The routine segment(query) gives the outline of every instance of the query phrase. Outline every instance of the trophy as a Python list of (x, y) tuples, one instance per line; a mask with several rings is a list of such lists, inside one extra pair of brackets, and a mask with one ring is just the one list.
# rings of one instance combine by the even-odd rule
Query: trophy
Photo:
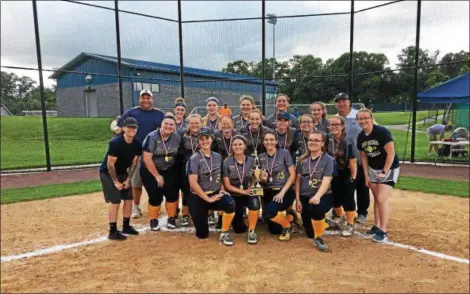
[(256, 163), (254, 173), (254, 182), (256, 182), (256, 185), (253, 186), (254, 183), (253, 183), (251, 188), (251, 192), (253, 196), (258, 196), (262, 197), (264, 195), (263, 190), (263, 189), (260, 184), (260, 182), (261, 170), (260, 170), (258, 165)]

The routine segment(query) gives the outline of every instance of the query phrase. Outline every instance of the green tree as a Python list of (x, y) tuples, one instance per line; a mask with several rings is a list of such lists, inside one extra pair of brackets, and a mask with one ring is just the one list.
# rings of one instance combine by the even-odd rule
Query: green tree
[(442, 72), (441, 71), (440, 69), (436, 69), (430, 73), (428, 78), (426, 81), (426, 85), (429, 89), (430, 88), (437, 86), (442, 83), (450, 79), (450, 77)]
[(468, 64), (470, 61), (470, 52), (468, 52), (461, 50), (460, 52), (454, 53), (448, 53), (443, 56), (439, 62), (440, 64), (443, 63), (449, 63), (456, 62), (467, 61), (467, 63), (457, 63), (439, 66), (440, 71), (445, 75), (450, 77), (452, 78), (458, 76), (462, 72), (462, 68), (464, 68), (463, 73), (468, 72), (468, 70), (466, 72), (465, 69), (466, 68), (468, 69)]

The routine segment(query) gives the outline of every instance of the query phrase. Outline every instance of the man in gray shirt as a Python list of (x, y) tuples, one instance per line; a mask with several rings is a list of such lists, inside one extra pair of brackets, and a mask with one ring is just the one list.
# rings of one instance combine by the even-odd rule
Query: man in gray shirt
[[(452, 126), (450, 125), (436, 124), (431, 126), (427, 129), (427, 133), (429, 141), (429, 142), (434, 141), (438, 141), (437, 137), (439, 134), (439, 141), (443, 140), (444, 139), (444, 135), (446, 131), (450, 131), (452, 130)], [(428, 155), (432, 155), (431, 151), (434, 146), (435, 153), (438, 154), (438, 145), (436, 144), (431, 144), (430, 142), (428, 150)]]
[(357, 149), (357, 139), (358, 135), (362, 130), (356, 118), (357, 111), (351, 107), (351, 102), (347, 94), (341, 92), (335, 96), (334, 100), (336, 108), (338, 112), (337, 115), (342, 116), (345, 120), (346, 137), (347, 136), (353, 141), (354, 151), (356, 155), (358, 165), (358, 169), (356, 181), (357, 212), (358, 216), (356, 222), (363, 224), (366, 222), (370, 203), (370, 197), (369, 190), (366, 186), (365, 181), (365, 175), (361, 166), (360, 153)]

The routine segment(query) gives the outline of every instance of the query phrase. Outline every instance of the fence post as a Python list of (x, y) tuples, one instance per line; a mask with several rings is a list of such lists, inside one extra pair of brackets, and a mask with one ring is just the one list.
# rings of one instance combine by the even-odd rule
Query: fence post
[(415, 64), (414, 72), (414, 87), (412, 101), (412, 129), (411, 152), (411, 157), (410, 161), (413, 163), (415, 162), (415, 158), (416, 124), (417, 105), (418, 85), (418, 68), (419, 60), (420, 30), (421, 8), (421, 0), (418, 0), (417, 5), (417, 14), (416, 33), (415, 56), (414, 66)]
[(262, 0), (262, 109), (263, 115), (266, 115), (266, 102), (265, 98), (266, 94), (265, 83), (265, 0)]
[(353, 64), (353, 54), (354, 34), (354, 13), (355, 15), (354, 6), (354, 0), (351, 0), (350, 22), (350, 49), (349, 64), (350, 68), (349, 83), (349, 87), (348, 92), (349, 90), (349, 96), (352, 97), (353, 95), (352, 90), (353, 92), (353, 81), (354, 77)]
[(185, 98), (184, 87), (184, 69), (183, 48), (182, 27), (182, 15), (181, 4), (181, 0), (178, 0), (178, 16), (179, 36), (179, 43), (180, 63), (180, 81), (181, 93), (181, 97)]
[(48, 133), (47, 118), (45, 102), (45, 97), (43, 77), (42, 68), (42, 63), (40, 41), (38, 22), (37, 7), (37, 0), (32, 0), (33, 8), (34, 24), (35, 32), (36, 46), (38, 66), (39, 72), (39, 81), (41, 101), (41, 105), (43, 125), (44, 139), (45, 150), (47, 171), (51, 171), (51, 165), (50, 154)]
[[(121, 54), (120, 33), (119, 17), (118, 0), (114, 0), (115, 6), (115, 21), (116, 35), (117, 57), (118, 61), (117, 68), (118, 76), (119, 92), (120, 114), (124, 113), (123, 93), (122, 88), (122, 71)], [(133, 85), (130, 86), (133, 88)], [(130, 90), (133, 91), (133, 89)]]

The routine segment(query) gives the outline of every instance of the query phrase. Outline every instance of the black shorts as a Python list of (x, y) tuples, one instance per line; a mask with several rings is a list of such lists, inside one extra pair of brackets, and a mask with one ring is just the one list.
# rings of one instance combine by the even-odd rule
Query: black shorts
[[(115, 204), (120, 204), (121, 200), (133, 200), (131, 188), (119, 190), (116, 188), (109, 174), (100, 172), (100, 178), (102, 186), (105, 202)], [(120, 182), (124, 182), (128, 175), (118, 175), (117, 177)]]

